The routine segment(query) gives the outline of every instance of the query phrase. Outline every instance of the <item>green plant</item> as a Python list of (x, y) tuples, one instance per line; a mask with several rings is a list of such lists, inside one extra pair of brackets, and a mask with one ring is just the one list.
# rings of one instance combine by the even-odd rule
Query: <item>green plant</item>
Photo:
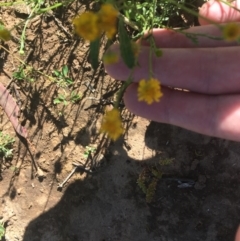
[(145, 195), (146, 201), (148, 203), (150, 203), (154, 201), (155, 194), (157, 185), (159, 181), (162, 177), (163, 173), (162, 167), (165, 166), (172, 164), (172, 161), (175, 159), (173, 158), (167, 158), (162, 160), (155, 166), (146, 166), (139, 175), (138, 180), (137, 178), (137, 183), (139, 187)]
[(59, 94), (58, 97), (53, 100), (54, 105), (55, 104), (57, 104), (64, 103), (62, 104), (66, 106), (68, 104), (67, 97), (65, 94)]
[[(48, 3), (47, 5), (45, 0), (28, 0), (24, 1), (12, 2), (4, 3), (0, 3), (0, 6), (8, 6), (25, 4), (30, 10), (30, 12), (27, 19), (19, 23), (18, 25), (14, 26), (14, 28), (23, 25), (23, 27), (21, 31), (20, 42), (20, 47), (19, 52), (20, 54), (24, 54), (26, 34), (26, 30), (28, 25), (31, 20), (32, 19), (38, 15), (41, 15), (50, 11), (57, 8), (69, 3), (70, 1), (63, 1), (60, 3), (55, 3), (52, 5), (51, 5)], [(10, 33), (12, 30), (11, 28)]]
[(60, 71), (58, 70), (54, 70), (53, 73), (55, 77), (54, 80), (56, 83), (58, 87), (60, 87), (64, 88), (69, 86), (73, 84), (73, 80), (70, 78), (68, 76), (69, 71), (68, 66), (64, 65)]
[(1, 130), (0, 133), (0, 155), (1, 155), (6, 158), (8, 158), (12, 157), (13, 153), (12, 154), (13, 149), (11, 149), (14, 142), (15, 141), (14, 138), (13, 138), (7, 134), (4, 134)]
[(64, 65), (60, 71), (58, 70), (54, 70), (53, 73), (54, 77), (54, 81), (57, 85), (59, 89), (60, 87), (64, 93), (59, 93), (58, 95), (53, 101), (54, 104), (62, 104), (66, 106), (69, 102), (69, 101), (72, 103), (76, 103), (81, 99), (81, 95), (78, 93), (74, 91), (71, 91), (70, 94), (67, 93), (69, 89), (68, 88), (73, 84), (73, 80), (70, 78), (69, 77), (69, 70), (68, 66)]
[(5, 234), (5, 230), (4, 225), (3, 223), (0, 223), (0, 239), (1, 241), (3, 237), (4, 239)]
[(124, 15), (137, 27), (136, 29), (138, 33), (134, 36), (136, 37), (140, 37), (144, 32), (148, 31), (150, 26), (157, 28), (165, 26), (168, 26), (169, 16), (173, 17), (173, 15), (179, 15), (179, 11), (180, 7), (169, 2), (170, 1), (164, 0), (157, 0), (155, 5), (152, 0), (140, 1), (134, 1), (130, 0), (128, 1), (124, 1), (123, 4), (122, 10)]
[(137, 183), (140, 188), (145, 195), (146, 197), (146, 201), (147, 203), (151, 203), (154, 199), (157, 185), (162, 176), (162, 172), (159, 168), (155, 167), (145, 167), (141, 173), (140, 172), (139, 176), (137, 180)]
[(83, 157), (84, 155), (85, 160), (86, 159), (88, 158), (90, 154), (94, 153), (96, 150), (96, 148), (95, 147), (87, 146), (86, 145), (84, 152)]
[(72, 103), (76, 103), (81, 99), (81, 95), (77, 93), (74, 91), (72, 91), (70, 95), (70, 100)]
[(61, 104), (61, 102), (64, 106), (68, 105), (69, 101), (74, 104), (78, 102), (81, 98), (81, 95), (77, 93), (74, 91), (71, 92), (69, 96), (66, 92), (65, 90), (64, 93), (65, 94), (58, 94), (58, 95), (53, 101), (54, 104)]
[(33, 72), (33, 68), (29, 66), (26, 67), (23, 65), (19, 67), (18, 70), (13, 73), (13, 78), (17, 80), (22, 80), (22, 81), (26, 80), (30, 82), (33, 82), (34, 80), (35, 79), (31, 77), (31, 76)]

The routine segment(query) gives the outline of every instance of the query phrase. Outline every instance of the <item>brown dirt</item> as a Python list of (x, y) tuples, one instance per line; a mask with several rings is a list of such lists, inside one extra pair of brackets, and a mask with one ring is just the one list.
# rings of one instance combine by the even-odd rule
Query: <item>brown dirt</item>
[[(88, 44), (72, 37), (71, 18), (89, 6), (77, 1), (66, 9), (62, 8), (53, 13), (34, 18), (29, 25), (26, 36), (26, 56), (18, 56), (18, 41), (21, 31), (13, 30), (14, 40), (3, 45), (12, 53), (8, 55), (4, 50), (0, 50), (1, 58), (0, 67), (1, 73), (0, 80), (5, 86), (9, 83), (13, 72), (17, 70), (19, 62), (15, 57), (20, 57), (36, 69), (50, 75), (54, 69), (60, 70), (63, 65), (70, 66), (70, 77), (75, 81), (71, 89), (82, 94), (83, 98), (78, 104), (54, 105), (53, 100), (60, 91), (52, 81), (40, 74), (34, 74), (35, 82), (23, 81), (14, 81), (19, 96), (15, 96), (17, 100), (21, 100), (21, 122), (28, 129), (29, 139), (35, 148), (29, 148), (26, 142), (17, 136), (2, 109), (1, 115), (0, 129), (16, 138), (13, 160), (1, 160), (0, 219), (6, 229), (5, 241), (116, 241), (141, 240), (172, 241), (181, 240), (192, 241), (233, 240), (236, 229), (239, 223), (240, 201), (239, 183), (240, 166), (239, 162), (240, 148), (239, 143), (199, 135), (170, 125), (155, 123), (132, 115), (124, 109), (124, 122), (127, 133), (115, 143), (110, 143), (107, 138), (98, 132), (105, 106), (89, 96), (110, 103), (119, 85), (105, 73), (102, 64), (94, 73), (88, 61)], [(73, 161), (87, 162), (83, 155), (87, 145), (97, 149), (93, 159), (88, 165), (94, 172), (84, 173), (78, 170), (60, 192), (58, 186), (73, 169)], [(152, 173), (153, 168), (164, 175), (156, 183), (156, 189), (152, 194), (152, 201), (147, 204), (145, 195), (136, 182), (141, 174), (146, 178), (146, 185), (151, 184), (155, 177)], [(1, 17), (9, 28), (22, 20), (25, 16), (22, 9), (7, 8), (1, 7)], [(33, 157), (44, 174), (45, 178), (38, 178), (33, 164)], [(95, 92), (84, 85), (90, 83)], [(189, 186), (183, 189), (180, 181)], [(64, 32), (62, 26), (68, 31), (69, 35)], [(10, 89), (14, 95), (13, 83)], [(169, 164), (163, 165), (167, 160)]]

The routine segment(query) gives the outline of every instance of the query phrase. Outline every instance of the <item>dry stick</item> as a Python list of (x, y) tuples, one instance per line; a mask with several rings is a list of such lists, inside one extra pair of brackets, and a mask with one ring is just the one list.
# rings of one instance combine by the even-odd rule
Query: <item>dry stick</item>
[(54, 16), (53, 12), (52, 15), (52, 16), (57, 24), (59, 26), (69, 39), (72, 39), (72, 35), (68, 32), (62, 24), (60, 20)]
[(91, 82), (86, 81), (82, 84), (85, 85), (87, 88), (88, 90), (89, 88), (92, 93), (96, 92), (96, 88), (95, 90), (94, 87), (89, 83)]
[(74, 174), (78, 168), (78, 166), (75, 166), (69, 174), (64, 180), (64, 181), (57, 186), (59, 187), (57, 188), (62, 189), (65, 184), (72, 176)]
[(28, 145), (28, 149), (30, 154), (32, 158), (33, 164), (35, 168), (37, 173), (36, 173), (39, 178), (41, 178), (45, 177), (45, 176), (42, 170), (40, 169), (38, 164), (34, 158), (34, 155), (31, 153), (36, 153), (36, 149), (34, 145), (32, 144), (28, 138), (26, 138), (27, 143)]
[(84, 167), (82, 163), (76, 162), (71, 163), (75, 166), (79, 167), (77, 168), (87, 173), (93, 173), (93, 172), (90, 167)]
[(63, 182), (58, 185), (58, 189), (62, 189), (63, 187), (66, 183), (73, 175), (77, 170), (77, 169), (81, 169), (83, 171), (88, 173), (92, 173), (92, 170), (89, 168), (85, 168), (81, 163), (73, 162), (72, 165), (73, 163), (74, 167), (67, 177), (65, 178)]

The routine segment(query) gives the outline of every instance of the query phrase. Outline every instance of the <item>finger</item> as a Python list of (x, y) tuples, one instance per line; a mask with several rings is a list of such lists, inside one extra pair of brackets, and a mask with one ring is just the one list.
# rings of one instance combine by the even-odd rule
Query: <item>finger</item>
[(240, 9), (240, 0), (236, 0), (236, 7), (239, 11)]
[[(212, 22), (219, 23), (233, 22), (240, 21), (240, 12), (233, 8), (234, 7), (238, 7), (239, 3), (240, 2), (234, 2), (230, 4), (225, 3), (221, 1), (215, 0), (211, 0), (207, 2), (203, 4), (203, 5), (199, 10), (199, 14), (200, 16), (198, 20), (201, 25), (204, 25), (212, 23)], [(203, 16), (204, 18), (200, 17)]]
[(149, 105), (143, 102), (139, 102), (137, 98), (137, 84), (132, 84), (125, 93), (124, 100), (127, 108), (135, 114), (154, 121), (171, 124), (196, 132), (203, 134), (236, 141), (240, 141), (240, 130), (239, 126), (240, 120), (240, 95), (232, 96), (214, 96), (202, 95), (194, 93), (171, 90), (163, 87), (163, 96), (160, 102)]
[[(167, 29), (153, 29), (152, 34), (154, 38), (156, 46), (160, 48), (192, 48), (207, 47), (236, 46), (240, 44), (236, 41), (228, 42), (223, 39), (222, 27), (226, 24), (222, 24), (221, 27), (216, 25), (207, 25), (195, 27), (190, 28), (186, 30), (182, 30), (181, 32), (175, 30)], [(148, 40), (141, 39), (141, 45), (145, 46), (149, 46)], [(197, 41), (192, 41), (194, 37)], [(240, 27), (240, 22), (239, 25)]]
[[(149, 62), (152, 62), (152, 71), (155, 78), (159, 79), (162, 85), (186, 89), (196, 92), (210, 94), (235, 93), (240, 91), (240, 74), (238, 62), (240, 58), (240, 47), (207, 48), (197, 49), (186, 48), (184, 49), (163, 49), (163, 55), (160, 57), (156, 57), (153, 53), (152, 61), (149, 60), (150, 48), (146, 47), (142, 47), (139, 56), (138, 61), (139, 65), (135, 67), (132, 77), (134, 82), (149, 78)], [(122, 61), (117, 62), (119, 63), (106, 66), (106, 70), (110, 76), (116, 79), (123, 80), (127, 79), (130, 74), (130, 71)], [(119, 50), (115, 45), (115, 51), (120, 55)]]
[(235, 237), (235, 241), (240, 241), (240, 225), (237, 230), (236, 236)]

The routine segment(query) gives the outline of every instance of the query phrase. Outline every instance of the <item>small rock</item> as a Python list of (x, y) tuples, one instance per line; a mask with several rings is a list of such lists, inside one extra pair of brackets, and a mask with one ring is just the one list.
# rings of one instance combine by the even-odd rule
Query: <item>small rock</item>
[(20, 195), (21, 195), (22, 188), (18, 188), (20, 189), (17, 189), (17, 194)]

